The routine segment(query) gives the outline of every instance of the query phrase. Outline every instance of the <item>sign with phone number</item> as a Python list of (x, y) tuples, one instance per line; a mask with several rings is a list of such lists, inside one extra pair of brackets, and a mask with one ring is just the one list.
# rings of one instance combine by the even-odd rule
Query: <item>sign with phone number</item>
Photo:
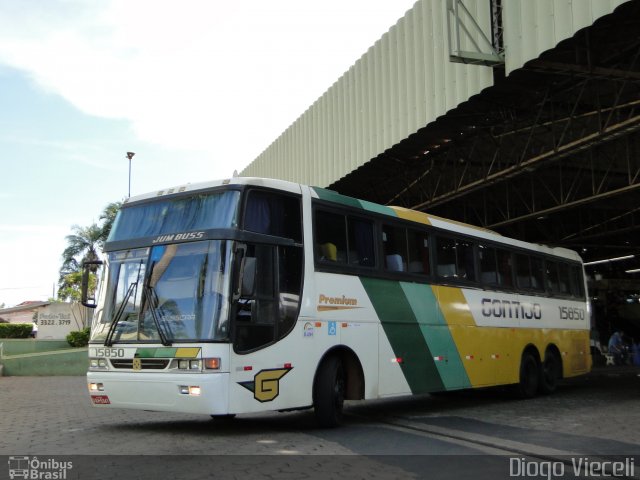
[(55, 303), (38, 312), (37, 318), (33, 320), (37, 328), (37, 338), (46, 339), (63, 339), (72, 331), (80, 330), (83, 326), (83, 320), (87, 314), (78, 308), (67, 304)]

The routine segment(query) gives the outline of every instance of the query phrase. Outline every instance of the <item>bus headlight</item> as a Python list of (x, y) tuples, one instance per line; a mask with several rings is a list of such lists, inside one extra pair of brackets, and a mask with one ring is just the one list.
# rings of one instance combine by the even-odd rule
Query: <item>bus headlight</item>
[(106, 359), (102, 358), (90, 358), (89, 362), (89, 366), (91, 370), (104, 370), (108, 369), (108, 364)]
[(179, 360), (178, 363), (178, 368), (182, 370), (186, 370), (189, 369), (189, 360)]
[(175, 369), (193, 372), (201, 372), (204, 370), (219, 370), (221, 365), (221, 359), (218, 357), (212, 357), (214, 358), (194, 359), (177, 359), (173, 361), (172, 366)]
[(202, 369), (202, 361), (198, 359), (180, 359), (178, 360), (174, 360), (173, 367), (182, 370), (194, 372), (200, 372)]

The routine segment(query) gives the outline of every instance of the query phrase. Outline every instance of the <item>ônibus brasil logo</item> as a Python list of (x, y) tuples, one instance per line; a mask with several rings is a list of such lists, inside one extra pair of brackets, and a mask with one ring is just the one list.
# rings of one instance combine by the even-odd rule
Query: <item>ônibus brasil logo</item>
[(52, 458), (42, 459), (38, 459), (38, 457), (20, 456), (10, 456), (8, 460), (9, 476), (12, 480), (18, 478), (40, 480), (63, 480), (67, 479), (67, 471), (73, 468), (72, 462), (68, 461), (60, 461)]

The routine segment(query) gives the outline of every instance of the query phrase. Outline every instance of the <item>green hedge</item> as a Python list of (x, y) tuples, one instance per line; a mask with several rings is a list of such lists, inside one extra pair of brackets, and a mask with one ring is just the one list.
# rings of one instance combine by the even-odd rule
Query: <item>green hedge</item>
[(13, 324), (9, 323), (5, 324), (0, 324), (0, 338), (28, 338), (32, 332), (33, 326), (31, 323), (27, 324)]
[(90, 333), (89, 327), (79, 331), (73, 331), (68, 334), (66, 338), (68, 343), (73, 347), (86, 347), (88, 344)]

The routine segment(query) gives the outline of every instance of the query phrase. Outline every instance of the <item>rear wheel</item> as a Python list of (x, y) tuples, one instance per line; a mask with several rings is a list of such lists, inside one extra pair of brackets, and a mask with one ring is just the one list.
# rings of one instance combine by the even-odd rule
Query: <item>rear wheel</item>
[(321, 364), (314, 383), (314, 407), (316, 419), (320, 427), (331, 428), (336, 427), (341, 423), (343, 414), (343, 407), (345, 395), (345, 375), (343, 366), (339, 357), (332, 355)]
[(561, 375), (560, 367), (561, 368), (560, 362), (556, 354), (550, 351), (545, 356), (540, 373), (540, 380), (539, 389), (541, 393), (546, 394), (552, 393), (556, 390), (558, 381)]
[(538, 390), (540, 377), (538, 363), (532, 354), (528, 353), (524, 353), (521, 360), (519, 382), (516, 386), (517, 395), (521, 398), (531, 398), (535, 396)]

